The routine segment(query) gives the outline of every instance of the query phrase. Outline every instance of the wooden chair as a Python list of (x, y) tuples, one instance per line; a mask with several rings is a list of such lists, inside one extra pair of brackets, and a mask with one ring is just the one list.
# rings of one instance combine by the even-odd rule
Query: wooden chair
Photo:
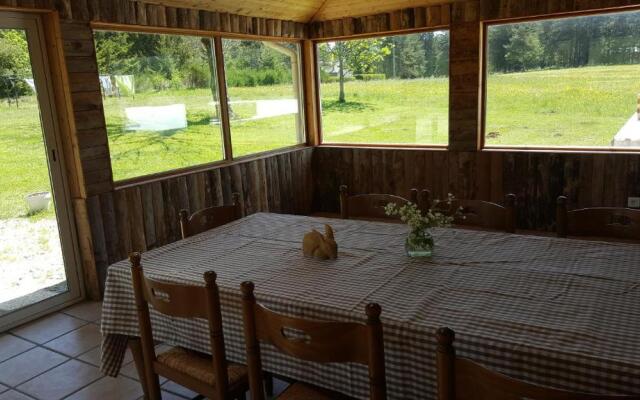
[[(475, 226), (485, 229), (500, 230), (509, 233), (515, 232), (516, 226), (516, 212), (515, 208), (516, 198), (515, 194), (507, 194), (505, 197), (505, 206), (499, 204), (482, 200), (473, 200), (457, 199), (449, 205), (443, 202), (435, 206), (436, 209), (446, 214), (451, 215), (455, 214), (457, 210), (460, 210), (459, 217), (454, 221), (456, 225), (469, 226)], [(432, 204), (431, 193), (427, 190), (422, 190), (420, 198), (420, 207), (424, 210), (431, 208)]]
[(453, 344), (455, 334), (450, 328), (441, 328), (436, 331), (437, 349), (436, 355), (438, 400), (519, 400), (523, 399), (534, 400), (640, 400), (640, 396), (631, 396), (599, 395), (574, 392), (538, 385), (515, 379), (493, 371), (468, 359), (456, 356)]
[(640, 210), (625, 208), (601, 207), (579, 209), (567, 211), (567, 197), (563, 196), (559, 196), (557, 200), (556, 219), (556, 230), (558, 237), (577, 236), (607, 237), (611, 238), (640, 240)]
[[(205, 286), (196, 286), (168, 283), (144, 277), (139, 253), (133, 253), (130, 257), (133, 286), (138, 315), (144, 368), (144, 378), (149, 396), (153, 400), (161, 399), (158, 374), (212, 399), (244, 398), (244, 394), (248, 389), (248, 375), (246, 366), (227, 362), (225, 352), (219, 296), (215, 272), (209, 271), (204, 273)], [(155, 354), (149, 310), (149, 303), (158, 312), (175, 318), (200, 318), (208, 320), (210, 333), (210, 345), (214, 357), (179, 347), (175, 347), (161, 354)]]
[(238, 193), (232, 193), (233, 204), (229, 205), (219, 206), (202, 209), (189, 216), (188, 211), (184, 209), (180, 211), (180, 224), (183, 239), (228, 223), (235, 220), (242, 218), (242, 206), (239, 200), (240, 197)]
[(399, 196), (388, 194), (367, 194), (349, 195), (347, 185), (341, 185), (339, 189), (341, 218), (346, 219), (352, 218), (371, 219), (398, 219), (398, 217), (386, 215), (384, 208), (389, 203), (396, 203), (399, 207), (410, 202), (417, 204), (418, 200), (418, 193), (417, 189), (411, 189), (410, 194), (411, 195), (409, 200)]
[[(383, 335), (382, 325), (379, 318), (381, 311), (380, 305), (371, 303), (366, 306), (367, 325), (356, 323), (309, 320), (281, 315), (257, 304), (254, 294), (254, 286), (252, 282), (244, 282), (241, 286), (243, 301), (244, 330), (252, 400), (264, 400), (265, 396), (263, 388), (260, 341), (270, 343), (283, 353), (303, 360), (323, 363), (332, 362), (347, 363), (351, 362), (367, 365), (369, 369), (370, 391), (370, 399), (375, 400), (386, 399), (386, 388)], [(314, 400), (345, 399), (345, 395), (301, 383), (293, 383), (277, 399), (284, 400), (301, 399)], [(286, 332), (295, 332), (291, 336)]]

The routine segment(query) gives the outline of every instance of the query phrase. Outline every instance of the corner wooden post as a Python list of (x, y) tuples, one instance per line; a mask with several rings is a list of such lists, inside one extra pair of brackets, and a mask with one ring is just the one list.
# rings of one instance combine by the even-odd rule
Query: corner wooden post
[(567, 196), (560, 196), (557, 198), (556, 215), (556, 231), (558, 237), (567, 237), (568, 223)]
[(481, 130), (482, 120), (481, 81), (483, 76), (481, 51), (482, 35), (482, 25), (480, 21), (479, 10), (480, 6), (478, 1), (467, 1), (451, 3), (450, 45), (449, 74), (450, 78), (449, 123), (449, 149), (453, 151), (477, 151), (482, 145)]
[(454, 332), (448, 328), (441, 328), (436, 331), (437, 346), (436, 355), (437, 383), (437, 400), (455, 400), (455, 350), (453, 346), (453, 342), (455, 338)]
[(316, 146), (321, 143), (320, 132), (320, 112), (318, 92), (317, 60), (315, 43), (309, 39), (302, 42), (302, 63), (303, 85), (304, 109), (304, 114), (307, 139), (307, 144), (311, 146)]

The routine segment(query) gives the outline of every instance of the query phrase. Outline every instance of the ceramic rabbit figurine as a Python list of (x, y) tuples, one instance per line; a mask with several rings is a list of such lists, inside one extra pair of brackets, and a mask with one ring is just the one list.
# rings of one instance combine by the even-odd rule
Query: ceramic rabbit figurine
[(317, 231), (315, 229), (305, 235), (303, 239), (303, 252), (305, 256), (311, 256), (315, 258), (324, 260), (337, 258), (337, 244), (334, 239), (333, 229), (329, 225), (325, 224), (325, 235), (323, 235)]

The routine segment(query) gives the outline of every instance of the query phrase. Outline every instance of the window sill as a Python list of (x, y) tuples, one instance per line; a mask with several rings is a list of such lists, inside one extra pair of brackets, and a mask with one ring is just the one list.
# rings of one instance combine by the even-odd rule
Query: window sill
[(448, 151), (448, 145), (439, 145), (435, 144), (431, 145), (424, 145), (416, 144), (418, 145), (404, 144), (385, 144), (353, 143), (322, 143), (316, 147), (327, 148), (351, 148), (374, 149), (418, 150), (423, 150)]
[(518, 152), (541, 153), (568, 154), (633, 154), (637, 155), (640, 154), (640, 148), (636, 147), (563, 147), (541, 146), (516, 146), (518, 145), (508, 146), (484, 146), (480, 151), (495, 152)]

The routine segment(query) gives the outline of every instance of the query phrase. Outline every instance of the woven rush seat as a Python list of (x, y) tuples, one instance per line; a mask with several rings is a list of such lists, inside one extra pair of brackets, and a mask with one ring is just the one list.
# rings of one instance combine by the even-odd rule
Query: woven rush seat
[[(173, 348), (158, 355), (156, 360), (160, 363), (184, 373), (211, 386), (216, 386), (216, 381), (211, 356), (198, 352), (179, 347), (173, 347)], [(247, 370), (246, 366), (232, 363), (228, 363), (228, 380), (230, 386), (239, 381), (247, 376)]]
[(293, 383), (283, 392), (277, 397), (277, 400), (345, 400), (351, 398), (342, 394), (334, 392), (303, 383)]

